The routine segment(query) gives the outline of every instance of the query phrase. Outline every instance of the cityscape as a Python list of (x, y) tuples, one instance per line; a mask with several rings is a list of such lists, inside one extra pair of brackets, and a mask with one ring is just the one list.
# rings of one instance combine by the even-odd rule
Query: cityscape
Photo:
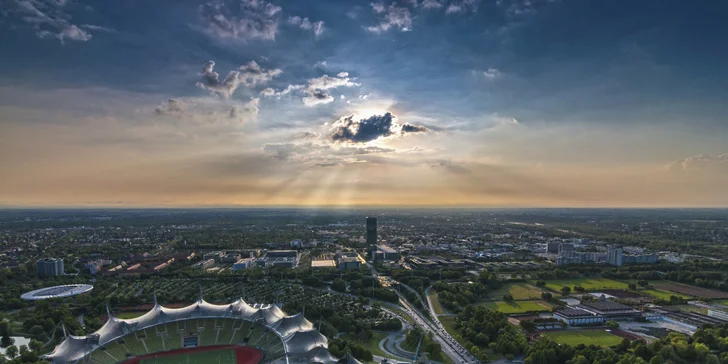
[[(653, 347), (701, 335), (719, 335), (728, 322), (728, 278), (722, 253), (728, 232), (725, 210), (616, 210), (584, 209), (427, 210), (417, 209), (376, 210), (236, 209), (206, 210), (97, 210), (75, 209), (71, 210), (7, 210), (0, 215), (2, 250), (3, 354), (9, 359), (73, 363), (149, 362), (170, 355), (204, 356), (206, 346), (214, 349), (218, 356), (225, 350), (239, 362), (301, 363), (320, 362), (434, 363), (533, 362), (544, 345), (571, 345), (578, 351), (608, 352), (624, 358), (681, 363), (683, 353), (655, 354)], [(724, 359), (719, 344), (692, 339), (692, 345), (707, 345), (702, 360)]]
[(0, 364), (728, 364), (728, 0), (0, 0)]

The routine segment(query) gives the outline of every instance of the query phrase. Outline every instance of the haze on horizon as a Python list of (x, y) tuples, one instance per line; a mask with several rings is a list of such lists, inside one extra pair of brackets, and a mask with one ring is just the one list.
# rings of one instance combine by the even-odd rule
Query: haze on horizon
[(652, 207), (728, 207), (728, 49), (727, 2), (552, 0), (440, 0), (346, 1), (241, 0), (171, 1), (7, 0), (0, 17), (0, 206), (311, 206)]

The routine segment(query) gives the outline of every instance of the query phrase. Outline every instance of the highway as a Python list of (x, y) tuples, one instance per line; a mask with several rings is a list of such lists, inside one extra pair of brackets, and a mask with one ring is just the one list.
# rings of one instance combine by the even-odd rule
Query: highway
[[(434, 323), (409, 304), (399, 291), (395, 290), (400, 298), (399, 302), (407, 314), (413, 318), (415, 322), (421, 329), (427, 333), (432, 332), (434, 338), (441, 346), (444, 353), (455, 363), (479, 363), (479, 361), (464, 348), (453, 338), (449, 335), (440, 322), (429, 304), (427, 306), (434, 318)], [(422, 300), (419, 294), (411, 288), (389, 277), (380, 277), (373, 266), (373, 264), (367, 264), (375, 278), (382, 278), (389, 281), (389, 283), (399, 285), (415, 292), (420, 300)]]

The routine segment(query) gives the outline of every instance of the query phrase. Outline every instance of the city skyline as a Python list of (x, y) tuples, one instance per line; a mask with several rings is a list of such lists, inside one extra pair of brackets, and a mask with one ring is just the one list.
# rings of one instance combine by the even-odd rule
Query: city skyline
[(220, 0), (95, 3), (90, 1), (10, 0), (0, 15), (0, 42), (5, 53), (0, 62), (0, 207), (202, 207), (249, 206), (356, 207), (360, 206), (469, 207), (728, 207), (728, 109), (724, 101), (728, 96), (727, 46), (720, 35), (728, 30), (723, 18), (728, 12), (726, 3), (694, 4), (680, 1), (610, 2), (562, 0), (488, 0), (310, 1)]

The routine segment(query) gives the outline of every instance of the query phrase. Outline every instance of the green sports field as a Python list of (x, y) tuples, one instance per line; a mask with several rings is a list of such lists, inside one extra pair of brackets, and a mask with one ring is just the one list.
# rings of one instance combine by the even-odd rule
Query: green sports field
[(499, 311), (506, 314), (512, 314), (530, 312), (545, 312), (551, 310), (551, 306), (543, 301), (517, 301), (511, 302), (498, 301), (494, 302), (487, 302), (482, 304), (487, 307)]
[(574, 286), (580, 286), (589, 291), (604, 289), (628, 289), (628, 283), (616, 281), (604, 278), (575, 278), (569, 279), (550, 280), (546, 281), (546, 287), (559, 293), (563, 286), (568, 286), (574, 293)]
[(152, 358), (142, 359), (139, 364), (236, 364), (236, 357), (234, 349), (220, 349), (222, 350), (205, 351), (201, 352), (185, 353), (177, 355), (163, 356)]
[(623, 339), (620, 337), (612, 334), (603, 330), (570, 330), (568, 331), (563, 331), (549, 332), (542, 334), (559, 344), (566, 344), (571, 346), (575, 346), (581, 344), (587, 345), (608, 346), (616, 345), (621, 343)]
[(669, 301), (671, 296), (676, 296), (685, 299), (691, 299), (694, 297), (678, 293), (666, 291), (658, 289), (645, 289), (638, 292), (644, 294), (660, 299), (664, 299)]
[(497, 300), (502, 298), (505, 294), (511, 294), (515, 300), (521, 300), (540, 299), (541, 297), (542, 290), (535, 286), (531, 285), (527, 283), (506, 283), (501, 287), (493, 291), (490, 295), (492, 298)]

